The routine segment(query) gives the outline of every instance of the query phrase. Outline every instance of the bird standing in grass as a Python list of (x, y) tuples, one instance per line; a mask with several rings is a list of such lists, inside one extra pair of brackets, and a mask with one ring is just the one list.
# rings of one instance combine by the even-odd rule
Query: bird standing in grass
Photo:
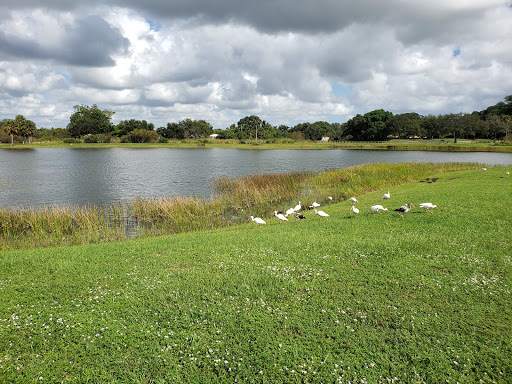
[(297, 212), (294, 212), (294, 215), (297, 219), (302, 220), (307, 218), (302, 214)]
[(266, 222), (262, 219), (260, 217), (256, 217), (250, 216), (249, 220), (255, 222), (256, 222), (257, 225), (262, 224), (266, 224)]
[(383, 195), (382, 198), (383, 199), (390, 199), (390, 193), (389, 191)]
[(388, 211), (388, 209), (383, 207), (382, 205), (375, 205), (370, 207), (372, 213), (379, 213), (379, 211)]
[(431, 210), (435, 208), (438, 209), (439, 209), (437, 205), (431, 204), (433, 203), (427, 202), (429, 203), (422, 203), (418, 206), (420, 206), (420, 208), (424, 208), (427, 211), (431, 213), (433, 212)]
[(288, 220), (283, 214), (278, 211), (274, 211), (272, 214), (272, 216), (274, 216), (278, 218), (279, 220), (284, 221), (288, 221)]
[(299, 204), (294, 207), (294, 211), (298, 211), (301, 210), (302, 206), (301, 207), (301, 203), (300, 201), (297, 203)]
[(348, 200), (355, 203), (357, 203), (358, 202), (356, 198), (354, 197), (352, 197)]
[(285, 216), (287, 216), (294, 213), (295, 212), (294, 208), (292, 208), (288, 209), (285, 213)]
[(359, 213), (359, 209), (357, 208), (353, 205), (352, 204), (351, 211), (353, 211), (356, 216), (357, 219)]
[(320, 210), (320, 211), (315, 208), (314, 209), (315, 214), (319, 215), (319, 216), (328, 218), (329, 216), (328, 214), (323, 211)]
[(397, 209), (393, 210), (399, 213), (402, 219), (404, 218), (403, 214), (411, 210), (411, 207), (416, 207), (411, 203), (407, 203), (409, 204), (406, 204)]

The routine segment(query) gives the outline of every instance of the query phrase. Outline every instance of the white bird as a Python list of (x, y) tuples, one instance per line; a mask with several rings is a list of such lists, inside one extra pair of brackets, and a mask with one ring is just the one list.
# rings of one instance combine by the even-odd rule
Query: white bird
[(383, 199), (390, 199), (390, 193), (389, 191), (383, 195), (382, 198)]
[(359, 209), (357, 208), (353, 205), (352, 204), (351, 211), (353, 211), (355, 214), (357, 219), (359, 213)]
[(487, 169), (486, 168), (482, 168), (482, 172), (486, 171)]
[(416, 207), (411, 203), (407, 203), (409, 204), (406, 204), (397, 209), (393, 210), (396, 211), (400, 214), (400, 215), (402, 219), (404, 218), (403, 214), (411, 210), (411, 207)]
[(295, 211), (295, 209), (293, 208), (288, 209), (285, 213), (285, 216), (287, 216), (294, 213)]
[(294, 211), (298, 211), (301, 210), (301, 203), (300, 201), (297, 203), (299, 204), (294, 207)]
[(315, 214), (320, 215), (318, 216), (327, 217), (325, 218), (329, 217), (329, 215), (323, 211), (320, 210), (320, 211), (315, 208), (314, 209)]
[(328, 196), (329, 201), (330, 200), (332, 200), (334, 199), (330, 196)]
[(379, 211), (388, 211), (388, 209), (383, 207), (382, 205), (373, 205), (375, 206), (371, 206), (370, 208), (373, 213), (379, 213)]
[(427, 211), (431, 213), (432, 213), (431, 209), (435, 209), (433, 208), (439, 209), (438, 206), (431, 203), (421, 203), (420, 206), (420, 208), (424, 208)]
[(272, 215), (278, 218), (279, 220), (284, 221), (288, 221), (288, 219), (281, 213), (277, 211), (274, 211)]
[(251, 221), (256, 222), (257, 226), (259, 224), (266, 224), (266, 222), (262, 219), (260, 217), (256, 217), (250, 216), (249, 220), (253, 220)]
[(320, 206), (320, 204), (315, 201), (316, 202), (314, 202), (310, 205), (314, 208), (316, 208)]
[(508, 176), (510, 173), (511, 172), (507, 171), (504, 173)]
[(355, 197), (351, 197), (349, 200), (349, 201), (357, 203), (358, 202), (356, 198)]

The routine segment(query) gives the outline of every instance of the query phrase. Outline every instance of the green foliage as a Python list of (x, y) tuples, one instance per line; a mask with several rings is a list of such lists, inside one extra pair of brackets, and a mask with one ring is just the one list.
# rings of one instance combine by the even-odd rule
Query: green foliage
[(17, 115), (15, 119), (8, 119), (4, 120), (1, 124), (1, 128), (11, 137), (11, 143), (14, 143), (14, 137), (16, 136), (22, 139), (24, 144), (26, 140), (30, 142), (32, 138), (36, 132), (36, 126), (34, 122), (25, 118), (25, 117), (21, 115)]
[(155, 143), (159, 141), (159, 136), (157, 132), (143, 129), (135, 129), (122, 138), (123, 142), (140, 143)]
[(70, 118), (70, 122), (67, 127), (68, 130), (71, 136), (77, 138), (88, 134), (111, 133), (113, 129), (113, 126), (110, 120), (114, 114), (114, 112), (106, 110), (100, 110), (95, 103), (93, 106), (77, 105), (73, 107), (75, 111)]
[(127, 134), (132, 131), (136, 129), (141, 129), (150, 131), (154, 131), (154, 124), (149, 123), (145, 120), (139, 120), (132, 119), (128, 120), (122, 120), (116, 127), (112, 135), (120, 137)]

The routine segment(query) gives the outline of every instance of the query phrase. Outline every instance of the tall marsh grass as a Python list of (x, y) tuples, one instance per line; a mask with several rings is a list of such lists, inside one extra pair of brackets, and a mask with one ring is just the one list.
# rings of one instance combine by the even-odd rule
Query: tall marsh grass
[(417, 181), (446, 172), (469, 169), (481, 166), (475, 163), (400, 163), (396, 164), (368, 164), (316, 173), (308, 172), (293, 172), (277, 174), (255, 175), (232, 178), (221, 178), (216, 181), (217, 196), (210, 199), (190, 197), (137, 198), (122, 205), (118, 204), (107, 207), (59, 207), (0, 209), (0, 250), (20, 248), (91, 243), (120, 240), (130, 237), (150, 236), (222, 227), (242, 223), (251, 215), (267, 217), (276, 209), (285, 210), (296, 205), (298, 201), (307, 206), (315, 201), (321, 203), (336, 202), (345, 200), (352, 196), (379, 190), (386, 191), (395, 186)]

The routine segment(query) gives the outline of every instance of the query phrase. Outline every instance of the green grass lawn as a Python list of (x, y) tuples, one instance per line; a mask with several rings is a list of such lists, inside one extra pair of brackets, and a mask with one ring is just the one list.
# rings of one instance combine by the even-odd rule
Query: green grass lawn
[[(17, 383), (48, 382), (139, 383), (210, 382), (304, 383), (365, 382), (371, 383), (510, 382), (512, 375), (512, 308), (511, 285), (512, 225), (509, 208), (512, 192), (512, 178), (506, 177), (504, 167), (481, 170), (440, 173), (435, 183), (414, 183), (391, 189), (391, 200), (380, 199), (385, 190), (358, 196), (360, 213), (356, 219), (347, 201), (320, 207), (331, 216), (326, 220), (307, 210), (307, 220), (283, 222), (266, 216), (267, 225), (251, 223), (213, 230), (95, 245), (0, 252), (0, 382)], [(407, 203), (432, 202), (440, 207), (431, 214), (416, 207), (402, 219), (393, 209)], [(381, 203), (391, 211), (370, 215), (369, 206)]]

